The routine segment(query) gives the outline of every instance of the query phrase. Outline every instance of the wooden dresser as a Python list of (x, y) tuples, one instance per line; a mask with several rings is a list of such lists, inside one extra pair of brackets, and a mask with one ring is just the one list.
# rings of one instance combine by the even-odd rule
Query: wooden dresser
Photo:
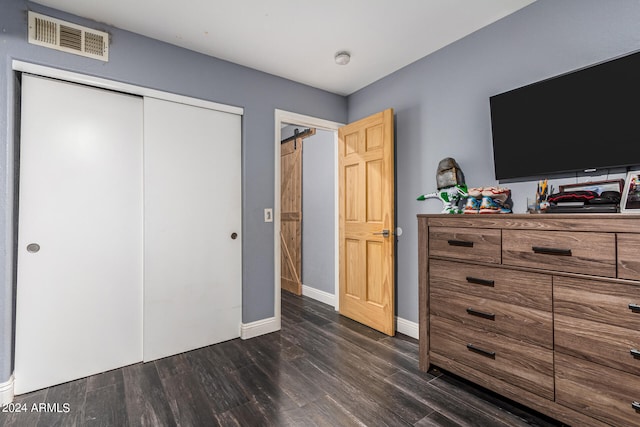
[(565, 423), (575, 426), (640, 426), (640, 215), (602, 214), (528, 214), (480, 215), (419, 215), (420, 367), (425, 370), (434, 365), (463, 377)]

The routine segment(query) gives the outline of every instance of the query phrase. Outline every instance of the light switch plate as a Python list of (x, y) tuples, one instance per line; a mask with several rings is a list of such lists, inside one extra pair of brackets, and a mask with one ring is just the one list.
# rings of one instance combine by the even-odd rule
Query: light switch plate
[(272, 208), (265, 208), (264, 211), (264, 222), (273, 222), (273, 212)]

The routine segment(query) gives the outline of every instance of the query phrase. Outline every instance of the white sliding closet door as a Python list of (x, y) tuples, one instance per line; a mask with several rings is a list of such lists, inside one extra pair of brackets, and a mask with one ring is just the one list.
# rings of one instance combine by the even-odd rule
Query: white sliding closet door
[(144, 109), (145, 140), (144, 145), (145, 214), (144, 299), (144, 360), (149, 361), (238, 337), (240, 333), (241, 315), (241, 156), (241, 116), (157, 99), (145, 98)]
[(20, 176), (15, 363), (15, 393), (19, 394), (138, 362), (142, 360), (142, 256), (143, 252), (142, 179), (143, 104), (141, 98), (48, 79), (24, 75), (22, 83), (21, 155)]

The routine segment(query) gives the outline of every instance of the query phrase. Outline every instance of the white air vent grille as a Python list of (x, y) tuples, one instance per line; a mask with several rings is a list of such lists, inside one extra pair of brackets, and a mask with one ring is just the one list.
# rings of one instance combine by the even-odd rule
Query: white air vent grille
[(32, 12), (29, 12), (29, 43), (47, 47), (65, 52), (72, 53), (104, 61), (108, 61), (108, 49), (109, 35), (106, 33), (77, 25)]
[(60, 46), (64, 47), (78, 51), (82, 51), (82, 30), (66, 26), (67, 25), (60, 25)]
[(35, 30), (34, 36), (35, 40), (48, 44), (57, 44), (57, 29), (58, 27), (56, 23), (42, 19), (37, 17), (34, 19), (35, 25), (34, 24)]

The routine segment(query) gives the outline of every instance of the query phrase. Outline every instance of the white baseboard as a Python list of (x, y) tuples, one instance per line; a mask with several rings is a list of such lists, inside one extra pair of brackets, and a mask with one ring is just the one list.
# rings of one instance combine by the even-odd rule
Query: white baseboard
[(335, 308), (335, 295), (321, 290), (316, 289), (306, 285), (302, 285), (302, 293), (303, 295), (318, 301), (329, 305)]
[(14, 397), (14, 377), (12, 374), (8, 381), (0, 383), (0, 404), (5, 405), (12, 402)]
[[(329, 305), (335, 307), (336, 300), (335, 295), (304, 285), (302, 285), (302, 293), (303, 295)], [(402, 318), (396, 317), (396, 330), (398, 332), (411, 337), (415, 339), (419, 339), (419, 324)]]
[(244, 340), (252, 338), (274, 332), (279, 331), (281, 328), (280, 320), (274, 317), (264, 319), (248, 323), (241, 324), (241, 338)]
[(398, 332), (416, 339), (419, 339), (419, 327), (418, 323), (397, 317), (396, 318), (396, 328), (397, 332)]

